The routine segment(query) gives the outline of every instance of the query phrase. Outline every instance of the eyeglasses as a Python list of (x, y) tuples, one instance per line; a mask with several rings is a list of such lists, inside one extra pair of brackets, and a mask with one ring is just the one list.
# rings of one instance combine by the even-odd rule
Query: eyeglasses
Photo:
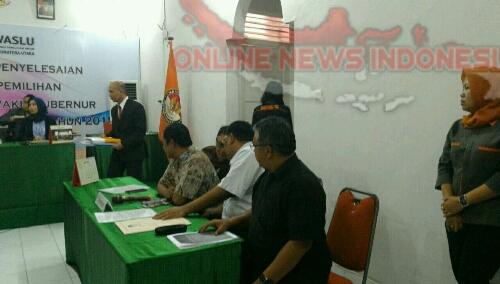
[(268, 144), (263, 144), (257, 145), (251, 144), (250, 147), (251, 150), (255, 150), (255, 148), (264, 147), (271, 146)]

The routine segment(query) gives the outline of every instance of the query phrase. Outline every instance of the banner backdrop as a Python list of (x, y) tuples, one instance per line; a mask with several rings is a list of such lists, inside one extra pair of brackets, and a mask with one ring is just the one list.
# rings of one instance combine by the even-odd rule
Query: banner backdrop
[(139, 38), (108, 39), (101, 36), (80, 31), (34, 27), (7, 25), (0, 25), (0, 115), (4, 114), (11, 108), (21, 107), (23, 97), (27, 94), (32, 94), (44, 100), (48, 106), (49, 114), (56, 119), (57, 124), (66, 125), (72, 125), (74, 130), (80, 130), (82, 134), (103, 133), (103, 122), (110, 120), (108, 90), (109, 80), (140, 80)]

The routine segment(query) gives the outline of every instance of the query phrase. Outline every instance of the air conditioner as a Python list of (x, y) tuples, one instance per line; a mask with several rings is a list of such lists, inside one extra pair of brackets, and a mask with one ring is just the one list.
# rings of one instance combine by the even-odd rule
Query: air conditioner
[[(125, 85), (126, 95), (130, 98), (128, 99), (133, 99), (142, 104), (142, 102), (141, 81), (135, 80), (111, 80), (110, 83), (117, 81), (122, 81)], [(109, 99), (110, 120), (111, 118), (111, 108), (115, 106), (117, 104)]]

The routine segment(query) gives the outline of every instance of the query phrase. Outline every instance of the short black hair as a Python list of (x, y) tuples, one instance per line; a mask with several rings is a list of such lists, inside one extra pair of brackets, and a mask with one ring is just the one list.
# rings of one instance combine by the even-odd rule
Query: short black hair
[(276, 81), (270, 81), (266, 86), (266, 88), (261, 98), (261, 103), (264, 105), (275, 104), (284, 105), (283, 94), (283, 88), (282, 84)]
[(222, 126), (219, 130), (217, 134), (217, 136), (223, 135), (224, 133), (224, 135), (228, 133), (227, 132), (228, 126), (226, 125), (227, 126)]
[(278, 155), (283, 156), (287, 156), (293, 153), (296, 148), (296, 144), (295, 135), (292, 128), (288, 122), (283, 118), (275, 116), (272, 116), (265, 118), (257, 123), (254, 128), (258, 133), (258, 144), (263, 145), (267, 145), (273, 149)]
[(184, 125), (180, 123), (170, 123), (165, 129), (163, 133), (163, 138), (165, 142), (169, 142), (169, 140), (172, 140), (181, 147), (189, 147), (193, 144), (190, 135), (188, 128)]
[(229, 125), (226, 133), (227, 135), (232, 134), (236, 139), (237, 140), (241, 142), (245, 142), (252, 141), (254, 133), (251, 124), (245, 121), (236, 121), (232, 123)]
[(34, 98), (35, 98), (35, 96), (31, 94), (28, 94), (24, 96), (23, 99), (24, 101), (24, 98), (28, 97), (30, 99), (28, 101)]

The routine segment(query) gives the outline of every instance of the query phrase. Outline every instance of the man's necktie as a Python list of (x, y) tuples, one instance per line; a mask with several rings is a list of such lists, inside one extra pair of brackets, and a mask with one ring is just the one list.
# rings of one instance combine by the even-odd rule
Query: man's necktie
[(117, 106), (118, 110), (118, 119), (122, 119), (121, 118), (122, 109), (120, 105)]

